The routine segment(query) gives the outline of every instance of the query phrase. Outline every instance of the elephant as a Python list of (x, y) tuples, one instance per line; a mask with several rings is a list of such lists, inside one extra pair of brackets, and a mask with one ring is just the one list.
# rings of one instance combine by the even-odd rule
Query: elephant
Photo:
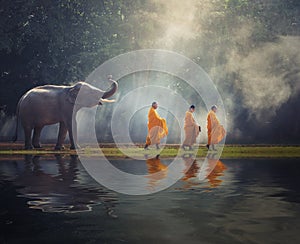
[[(111, 88), (107, 91), (101, 90), (85, 82), (79, 82), (70, 86), (46, 85), (33, 88), (23, 95), (19, 101), (17, 107), (16, 115), (17, 119), (17, 123), (15, 135), (13, 141), (17, 141), (17, 136), (19, 120), (20, 119), (24, 130), (25, 140), (25, 149), (41, 148), (40, 141), (40, 134), (44, 126), (59, 123), (59, 129), (57, 142), (55, 148), (56, 150), (60, 150), (64, 148), (63, 145), (67, 132), (69, 133), (70, 145), (70, 149), (75, 149), (79, 147), (77, 144), (77, 131), (76, 114), (82, 107), (93, 107), (98, 105), (102, 105), (103, 102), (111, 102), (115, 101), (106, 99), (111, 96), (118, 90), (118, 83), (109, 76), (108, 75), (108, 80), (112, 82)], [(80, 96), (76, 99), (79, 92), (80, 92)]]

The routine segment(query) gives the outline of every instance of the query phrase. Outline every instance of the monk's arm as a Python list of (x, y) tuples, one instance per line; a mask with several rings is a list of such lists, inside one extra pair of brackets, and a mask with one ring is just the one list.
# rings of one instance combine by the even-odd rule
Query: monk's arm
[(215, 126), (219, 126), (220, 124), (220, 123), (215, 114), (213, 114), (212, 119), (212, 124), (215, 128)]
[(192, 114), (190, 113), (187, 114), (188, 124), (193, 125), (197, 123), (195, 121)]
[(163, 119), (159, 116), (157, 112), (155, 110), (154, 115), (155, 119), (162, 121)]

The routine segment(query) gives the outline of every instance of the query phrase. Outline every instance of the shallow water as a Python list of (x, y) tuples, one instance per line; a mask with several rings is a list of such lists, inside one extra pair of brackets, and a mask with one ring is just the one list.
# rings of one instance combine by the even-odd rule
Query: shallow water
[[(68, 156), (48, 158), (27, 156), (22, 159), (0, 159), (0, 243), (296, 243), (300, 241), (298, 233), (300, 226), (300, 194), (299, 159), (240, 159), (219, 161), (214, 169), (204, 181), (199, 181), (197, 177), (201, 169), (201, 160), (195, 161), (181, 180), (169, 188), (158, 193), (142, 196), (132, 196), (116, 193), (101, 186), (91, 178), (77, 158)], [(126, 172), (138, 174), (151, 174), (160, 170), (164, 173), (156, 177), (149, 177), (149, 187), (157, 186), (166, 175), (165, 170), (172, 160), (161, 159), (157, 164), (150, 164), (145, 161), (117, 160), (110, 161), (114, 166)]]

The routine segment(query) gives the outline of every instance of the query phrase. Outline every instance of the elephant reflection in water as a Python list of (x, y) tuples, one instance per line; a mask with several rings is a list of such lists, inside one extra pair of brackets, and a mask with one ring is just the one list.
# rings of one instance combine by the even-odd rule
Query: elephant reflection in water
[(209, 183), (209, 187), (214, 188), (219, 186), (222, 182), (222, 181), (219, 177), (224, 175), (224, 171), (227, 169), (225, 165), (220, 160), (216, 158), (216, 154), (208, 154), (208, 155), (203, 164), (200, 165), (196, 160), (195, 158), (191, 156), (183, 157), (183, 160), (186, 166), (185, 175), (182, 179), (182, 181), (186, 182), (186, 184), (183, 188), (190, 188), (194, 186), (199, 186), (199, 179), (201, 180), (206, 178), (208, 183)]
[(84, 176), (78, 167), (78, 161), (77, 156), (71, 156), (71, 160), (66, 160), (60, 156), (56, 156), (57, 164), (53, 164), (52, 160), (48, 160), (52, 163), (47, 165), (46, 161), (40, 162), (40, 157), (25, 156), (25, 163), (24, 168), (21, 172), (20, 170), (11, 177), (17, 186), (21, 186), (17, 190), (21, 195), (18, 196), (29, 198), (28, 204), (29, 208), (41, 210), (45, 212), (62, 212), (71, 213), (88, 211), (92, 211), (92, 205), (103, 204), (105, 207), (107, 214), (112, 217), (117, 217), (114, 213), (114, 207), (117, 201), (115, 194), (99, 187), (93, 186), (88, 182), (83, 182), (77, 183), (80, 181), (90, 181), (91, 179), (88, 175)]
[(149, 174), (146, 176), (145, 177), (149, 179), (149, 181), (148, 186), (152, 189), (156, 187), (162, 179), (166, 178), (167, 176), (168, 171), (168, 167), (164, 164), (161, 161), (158, 155), (155, 158), (147, 159), (146, 162)]

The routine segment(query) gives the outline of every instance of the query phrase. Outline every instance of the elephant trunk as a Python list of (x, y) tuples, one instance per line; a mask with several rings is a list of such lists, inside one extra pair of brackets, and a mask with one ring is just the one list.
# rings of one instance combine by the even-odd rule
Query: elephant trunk
[(118, 88), (118, 83), (114, 80), (110, 78), (108, 79), (113, 82), (112, 87), (111, 89), (105, 92), (104, 93), (102, 97), (102, 99), (105, 99), (112, 96), (117, 90)]

